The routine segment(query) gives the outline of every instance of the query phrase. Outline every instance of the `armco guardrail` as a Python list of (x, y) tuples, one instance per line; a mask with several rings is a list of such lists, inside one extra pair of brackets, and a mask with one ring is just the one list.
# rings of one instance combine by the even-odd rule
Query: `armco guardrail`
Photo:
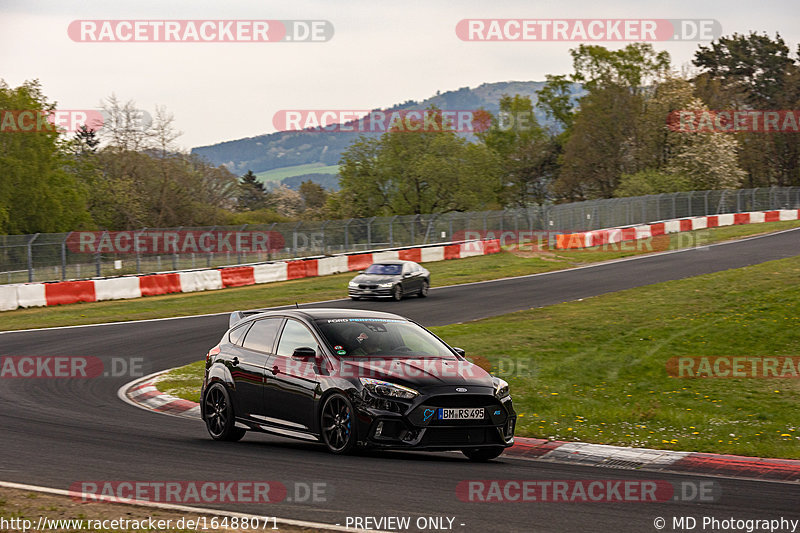
[[(500, 211), (462, 212), (339, 220), (309, 221), (257, 225), (167, 228), (146, 228), (123, 232), (93, 232), (0, 236), (0, 284), (75, 279), (216, 267), (335, 254), (468, 240), (474, 232), (543, 231), (558, 233), (574, 233), (606, 228), (646, 224), (661, 220), (752, 211), (764, 211), (800, 208), (800, 187), (699, 191), (538, 206)], [(217, 232), (262, 234), (270, 241), (265, 250), (233, 249), (185, 249), (172, 253), (129, 244), (136, 237), (159, 235), (165, 238), (198, 236)], [(82, 236), (89, 241), (115, 240), (114, 247), (99, 246), (96, 252), (81, 251)]]
[(568, 234), (561, 234), (556, 237), (556, 247), (560, 249), (580, 249), (606, 245), (654, 237), (662, 235), (724, 226), (757, 223), (798, 220), (800, 216), (800, 209), (759, 212), (734, 213), (669, 220), (651, 224), (617, 228), (613, 228)]
[(388, 260), (410, 260), (420, 262), (429, 262), (497, 253), (500, 249), (498, 240), (446, 243), (441, 245), (385, 250), (370, 252), (237, 266), (228, 268), (195, 270), (113, 278), (6, 285), (0, 286), (0, 311), (31, 307), (59, 305), (82, 302), (135, 298), (145, 296), (202, 291), (320, 276), (362, 269), (377, 261)]

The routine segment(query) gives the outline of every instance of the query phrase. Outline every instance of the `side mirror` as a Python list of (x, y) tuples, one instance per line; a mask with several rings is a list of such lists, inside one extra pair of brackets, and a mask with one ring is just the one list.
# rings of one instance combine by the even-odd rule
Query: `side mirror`
[(453, 351), (457, 354), (462, 357), (465, 357), (465, 350), (461, 348), (456, 347), (452, 347)]
[(407, 278), (412, 276), (412, 273), (408, 272), (407, 272), (402, 275), (403, 278)]
[(312, 360), (316, 358), (316, 352), (313, 348), (307, 347), (299, 347), (294, 350), (292, 357), (300, 360), (307, 361)]

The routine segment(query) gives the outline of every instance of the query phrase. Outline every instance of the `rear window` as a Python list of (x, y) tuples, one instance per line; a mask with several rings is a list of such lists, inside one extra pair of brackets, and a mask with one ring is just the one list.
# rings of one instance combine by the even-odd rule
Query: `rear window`
[(231, 330), (229, 334), (229, 342), (233, 344), (241, 346), (242, 342), (244, 336), (251, 324), (252, 323), (248, 323), (237, 327)]
[(402, 264), (373, 264), (366, 269), (364, 273), (368, 274), (389, 275), (400, 275), (402, 272)]

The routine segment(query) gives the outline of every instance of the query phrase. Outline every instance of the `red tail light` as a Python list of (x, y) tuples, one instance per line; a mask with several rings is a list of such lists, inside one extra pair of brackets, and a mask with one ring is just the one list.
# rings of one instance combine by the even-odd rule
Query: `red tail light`
[(209, 351), (206, 356), (206, 362), (208, 363), (212, 357), (218, 355), (221, 351), (221, 349), (219, 345), (218, 345), (209, 350)]

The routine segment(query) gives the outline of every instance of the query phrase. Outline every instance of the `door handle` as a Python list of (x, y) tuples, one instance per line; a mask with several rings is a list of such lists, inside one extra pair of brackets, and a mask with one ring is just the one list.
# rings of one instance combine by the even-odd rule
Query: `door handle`
[(274, 367), (273, 365), (272, 371), (273, 375), (277, 375), (279, 372), (279, 368), (276, 364)]
[(233, 365), (237, 366), (239, 365), (239, 361), (238, 357), (234, 357), (232, 361)]

